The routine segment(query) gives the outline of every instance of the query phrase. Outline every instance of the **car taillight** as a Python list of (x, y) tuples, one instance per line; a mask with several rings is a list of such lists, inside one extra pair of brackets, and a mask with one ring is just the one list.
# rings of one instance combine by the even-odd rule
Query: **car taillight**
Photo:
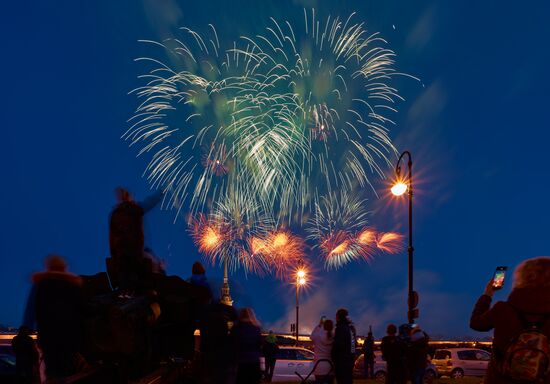
[(452, 366), (453, 365), (451, 360), (448, 360), (446, 364), (448, 366)]

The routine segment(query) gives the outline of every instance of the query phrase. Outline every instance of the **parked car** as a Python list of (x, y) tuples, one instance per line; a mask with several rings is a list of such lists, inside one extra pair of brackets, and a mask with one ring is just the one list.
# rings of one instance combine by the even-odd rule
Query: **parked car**
[(440, 376), (449, 376), (452, 378), (461, 378), (465, 376), (484, 376), (486, 372), (491, 356), (490, 353), (480, 349), (466, 348), (448, 348), (436, 350), (432, 361), (436, 366)]
[[(383, 359), (381, 351), (375, 351), (374, 372), (375, 379), (379, 381), (384, 381), (386, 377), (387, 371), (387, 365), (385, 360)], [(362, 353), (356, 360), (354, 366), (354, 378), (364, 378), (365, 373), (364, 370), (364, 356)], [(438, 372), (436, 367), (433, 363), (429, 362), (426, 371), (425, 380), (429, 382), (438, 376)]]
[[(297, 372), (304, 378), (310, 373), (313, 368), (314, 353), (307, 349), (299, 347), (284, 346), (280, 346), (278, 352), (272, 381), (295, 381), (300, 382), (301, 380), (296, 373)], [(261, 368), (263, 372), (265, 368), (264, 358), (261, 356)], [(314, 377), (312, 374), (308, 380), (309, 381), (314, 381)]]

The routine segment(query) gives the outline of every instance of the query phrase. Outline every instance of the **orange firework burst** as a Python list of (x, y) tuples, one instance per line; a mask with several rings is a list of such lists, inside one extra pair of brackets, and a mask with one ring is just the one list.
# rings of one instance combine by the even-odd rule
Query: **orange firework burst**
[(359, 257), (359, 247), (347, 231), (336, 231), (329, 234), (323, 239), (320, 247), (325, 259), (325, 264), (327, 268), (337, 268)]
[(199, 245), (199, 251), (207, 253), (213, 251), (220, 245), (222, 241), (222, 237), (220, 233), (216, 229), (212, 227), (205, 227), (203, 232), (200, 236)]
[(214, 222), (210, 221), (203, 215), (199, 215), (197, 219), (194, 219), (191, 225), (191, 231), (193, 239), (200, 253), (212, 257), (223, 243), (223, 234), (219, 227)]
[(368, 246), (375, 246), (376, 242), (376, 231), (372, 229), (368, 228), (360, 232), (357, 238), (357, 242), (360, 244)]
[(336, 247), (331, 250), (329, 254), (330, 257), (341, 255), (348, 251), (350, 245), (350, 241), (348, 240), (344, 240), (344, 241), (337, 245), (336, 246)]
[(359, 248), (359, 253), (364, 259), (368, 261), (372, 259), (375, 251), (376, 245), (376, 239), (377, 233), (375, 229), (370, 228), (366, 228), (357, 235), (356, 242)]
[(400, 253), (403, 249), (403, 235), (393, 232), (387, 232), (385, 233), (379, 233), (376, 239), (376, 245), (379, 250), (392, 254)]
[(269, 261), (272, 270), (277, 277), (282, 279), (286, 278), (290, 275), (290, 271), (295, 267), (299, 260), (303, 259), (305, 252), (305, 242), (299, 237), (286, 230), (282, 229), (270, 234), (263, 243), (264, 248), (262, 249), (266, 256), (266, 260)]
[(263, 239), (258, 237), (252, 236), (248, 241), (248, 245), (252, 255), (259, 255), (266, 254), (268, 251), (268, 246), (266, 240)]

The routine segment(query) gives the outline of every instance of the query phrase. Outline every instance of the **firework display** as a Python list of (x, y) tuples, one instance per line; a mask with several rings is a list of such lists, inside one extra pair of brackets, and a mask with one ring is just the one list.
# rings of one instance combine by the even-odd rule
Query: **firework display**
[(178, 36), (160, 42), (144, 41), (154, 47), (160, 58), (137, 58), (148, 65), (148, 73), (139, 77), (146, 83), (133, 91), (140, 102), (123, 138), (140, 148), (138, 154), (150, 157), (145, 173), (152, 186), (165, 190), (170, 205), (180, 214), (189, 212), (191, 231), (199, 251), (213, 263), (226, 262), (229, 268), (260, 274), (272, 273), (282, 278), (306, 256), (307, 244), (297, 233), (305, 231), (314, 248), (319, 250), (328, 269), (359, 259), (369, 260), (376, 252), (396, 253), (400, 250), (400, 235), (392, 233), (380, 234), (368, 227), (366, 201), (359, 192), (369, 188), (372, 177), (380, 177), (397, 153), (389, 136), (390, 116), (401, 97), (391, 83), (393, 77), (401, 74), (394, 69), (395, 54), (378, 34), (367, 31), (363, 23), (354, 21), (354, 14), (345, 19), (327, 17), (320, 20), (314, 10), (304, 11), (303, 22), (294, 24), (272, 19), (262, 34), (243, 36), (225, 47), (213, 25), (204, 35), (183, 27)]

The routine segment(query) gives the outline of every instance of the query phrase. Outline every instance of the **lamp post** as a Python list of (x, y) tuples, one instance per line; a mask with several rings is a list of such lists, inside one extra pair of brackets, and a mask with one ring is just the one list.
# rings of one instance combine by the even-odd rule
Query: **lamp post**
[[(412, 167), (412, 157), (410, 151), (404, 151), (400, 156), (397, 163), (395, 171), (396, 179), (396, 183), (392, 186), (391, 191), (395, 196), (400, 196), (404, 194), (408, 191), (408, 241), (408, 311), (407, 315), (409, 323), (413, 323), (414, 319), (418, 317), (418, 311), (416, 307), (418, 304), (418, 295), (413, 289), (413, 254), (414, 250), (413, 243), (413, 231), (412, 212), (413, 202), (412, 204), (413, 194)], [(401, 162), (405, 154), (408, 158), (408, 175), (405, 180), (401, 178)]]
[(296, 345), (298, 344), (299, 334), (299, 293), (300, 287), (306, 284), (306, 273), (305, 269), (302, 267), (297, 270), (296, 275), (296, 322), (295, 326), (296, 338)]

